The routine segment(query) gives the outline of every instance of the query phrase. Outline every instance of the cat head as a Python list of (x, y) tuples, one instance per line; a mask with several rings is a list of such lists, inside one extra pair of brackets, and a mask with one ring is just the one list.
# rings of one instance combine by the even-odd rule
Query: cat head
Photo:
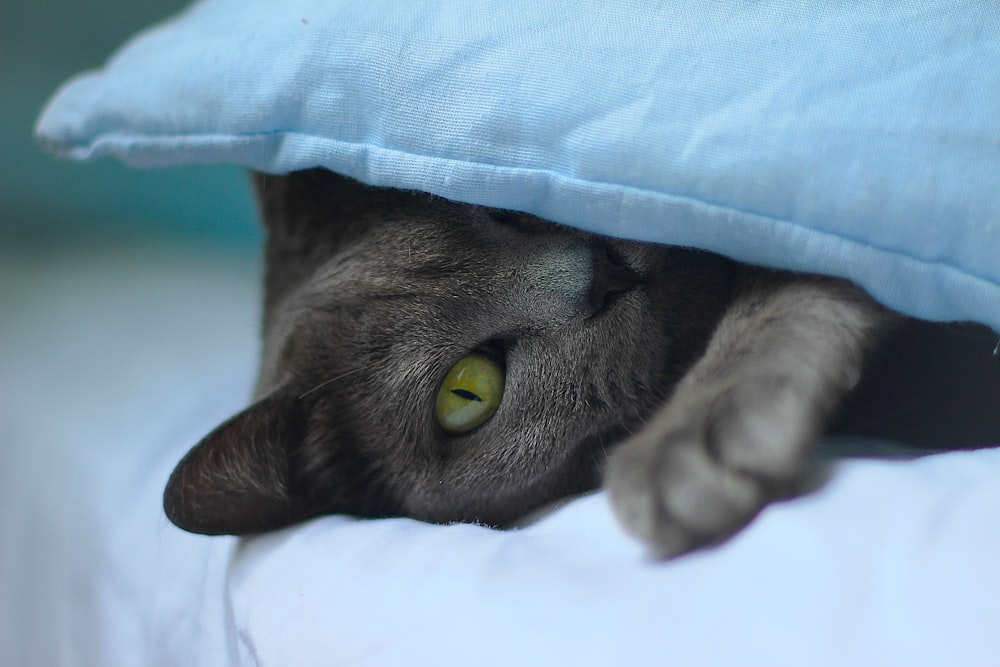
[(700, 352), (726, 301), (731, 267), (725, 260), (705, 253), (601, 237), (517, 213), (449, 201), (423, 193), (370, 187), (320, 169), (280, 176), (255, 175), (254, 180), (267, 230), (264, 350), (254, 404), (205, 436), (176, 467), (165, 492), (165, 510), (174, 524), (197, 533), (245, 533), (275, 529), (316, 515), (338, 513), (371, 516), (404, 515), (431, 521), (472, 521), (501, 526), (551, 501), (597, 487), (608, 448), (641, 426)]

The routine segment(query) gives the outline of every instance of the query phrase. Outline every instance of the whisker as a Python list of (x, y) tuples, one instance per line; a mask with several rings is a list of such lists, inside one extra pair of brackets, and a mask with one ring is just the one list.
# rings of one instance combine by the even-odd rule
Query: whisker
[(298, 396), (296, 400), (301, 400), (310, 394), (332, 383), (354, 374), (364, 371), (366, 367), (359, 367), (323, 381), (311, 389)]

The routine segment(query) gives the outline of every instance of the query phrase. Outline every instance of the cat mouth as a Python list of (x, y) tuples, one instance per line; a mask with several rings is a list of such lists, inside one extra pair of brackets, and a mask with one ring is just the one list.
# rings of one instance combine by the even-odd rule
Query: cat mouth
[(607, 245), (598, 241), (593, 244), (591, 249), (592, 277), (587, 296), (587, 301), (591, 311), (589, 317), (594, 317), (606, 311), (622, 296), (647, 283), (646, 279), (634, 270), (624, 258)]

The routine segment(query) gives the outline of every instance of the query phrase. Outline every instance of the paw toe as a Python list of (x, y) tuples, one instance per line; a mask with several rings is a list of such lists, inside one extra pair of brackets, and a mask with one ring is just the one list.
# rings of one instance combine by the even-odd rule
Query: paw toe
[(607, 472), (606, 483), (614, 510), (625, 528), (648, 545), (656, 556), (672, 557), (698, 547), (727, 537), (747, 523), (759, 510), (766, 498), (761, 485), (753, 478), (720, 466), (697, 441), (679, 438), (656, 445), (634, 442), (621, 447), (611, 458)]

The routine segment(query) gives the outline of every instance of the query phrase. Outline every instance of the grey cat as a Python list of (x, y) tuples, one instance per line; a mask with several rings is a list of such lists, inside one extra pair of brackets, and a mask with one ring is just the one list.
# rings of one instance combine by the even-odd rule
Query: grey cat
[(790, 494), (804, 476), (811, 445), (844, 395), (859, 382), (869, 351), (898, 318), (847, 281), (747, 267), (710, 253), (597, 236), (518, 213), (458, 203), (421, 193), (370, 187), (320, 169), (281, 176), (254, 176), (267, 231), (263, 358), (253, 405), (215, 429), (178, 464), (163, 497), (168, 517), (183, 529), (210, 534), (263, 532), (326, 513), (413, 517), (433, 522), (474, 521), (501, 527), (555, 500), (604, 485), (623, 526), (661, 556), (672, 556), (724, 539), (748, 523), (767, 503)]

